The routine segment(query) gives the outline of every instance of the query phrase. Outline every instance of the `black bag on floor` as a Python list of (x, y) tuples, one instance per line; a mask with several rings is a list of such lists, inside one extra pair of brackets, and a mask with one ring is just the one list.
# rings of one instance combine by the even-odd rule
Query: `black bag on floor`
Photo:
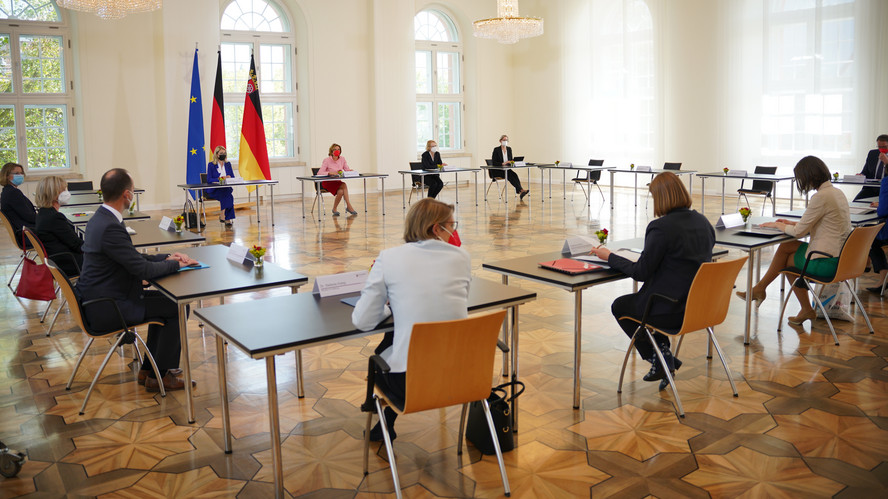
[[(198, 214), (195, 206), (190, 199), (187, 199), (183, 207), (183, 211), (181, 215), (185, 221), (185, 228), (198, 228)], [(204, 225), (201, 220), (200, 226), (203, 227)]]
[[(510, 402), (524, 392), (525, 386), (523, 382), (515, 381), (514, 385), (521, 388), (515, 393), (514, 398), (509, 398), (507, 390), (514, 382), (508, 382), (497, 386), (491, 389), (491, 393), (487, 400), (489, 405), (492, 419), (497, 434), (501, 452), (506, 453), (514, 448), (514, 438), (512, 430), (512, 419)], [(485, 455), (495, 455), (495, 450), (481, 401), (470, 403), (467, 421), (466, 433), (466, 439), (470, 442)]]

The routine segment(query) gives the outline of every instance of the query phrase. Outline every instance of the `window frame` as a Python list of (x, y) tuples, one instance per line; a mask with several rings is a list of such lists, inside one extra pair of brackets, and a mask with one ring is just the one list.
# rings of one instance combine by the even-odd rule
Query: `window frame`
[[(439, 8), (425, 8), (416, 12), (413, 19), (415, 24), (416, 16), (422, 13), (431, 13), (439, 17), (450, 29), (457, 41), (441, 41), (419, 40), (415, 38), (415, 27), (414, 31), (414, 65), (417, 52), (431, 52), (431, 93), (415, 93), (414, 118), (418, 123), (416, 105), (422, 103), (431, 103), (432, 113), (432, 136), (424, 140), (434, 140), (440, 144), (441, 132), (439, 112), (440, 105), (456, 103), (459, 111), (458, 122), (458, 147), (445, 148), (441, 147), (442, 154), (460, 154), (466, 152), (465, 116), (466, 112), (465, 103), (465, 54), (462, 34), (452, 15)], [(438, 52), (446, 53), (451, 52), (457, 53), (458, 74), (457, 93), (439, 93), (437, 84), (438, 78)], [(420, 154), (425, 151), (424, 141), (417, 136), (417, 147), (422, 140), (423, 145), (416, 150)], [(416, 70), (414, 66), (414, 91), (416, 88)]]

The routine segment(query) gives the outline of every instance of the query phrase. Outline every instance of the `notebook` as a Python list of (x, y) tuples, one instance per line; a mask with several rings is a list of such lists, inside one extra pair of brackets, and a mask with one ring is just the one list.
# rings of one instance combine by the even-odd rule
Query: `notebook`
[(768, 227), (762, 227), (759, 225), (754, 225), (748, 230), (744, 230), (736, 232), (739, 235), (767, 238), (771, 238), (779, 236), (785, 233), (779, 229)]
[(576, 275), (593, 272), (606, 268), (592, 263), (566, 258), (563, 258), (549, 262), (540, 262), (539, 267), (555, 271), (570, 275)]

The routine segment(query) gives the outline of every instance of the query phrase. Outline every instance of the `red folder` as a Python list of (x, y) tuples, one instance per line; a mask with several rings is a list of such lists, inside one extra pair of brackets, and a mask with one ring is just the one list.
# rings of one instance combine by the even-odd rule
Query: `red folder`
[(570, 275), (575, 275), (593, 272), (603, 269), (604, 267), (592, 263), (566, 258), (562, 258), (557, 260), (538, 263), (540, 267)]

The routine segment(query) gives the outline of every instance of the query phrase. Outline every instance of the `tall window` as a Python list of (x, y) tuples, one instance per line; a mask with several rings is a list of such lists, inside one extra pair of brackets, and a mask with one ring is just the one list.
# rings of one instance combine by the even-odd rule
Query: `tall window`
[(853, 0), (765, 0), (764, 19), (765, 52), (762, 104), (762, 156), (774, 160), (794, 160), (815, 150), (827, 158), (850, 160), (855, 152), (852, 145), (855, 128), (855, 81), (857, 74), (855, 42), (855, 8)]
[(649, 8), (644, 0), (596, 0), (593, 4), (593, 21), (595, 25), (593, 32), (592, 89), (593, 131), (591, 139), (595, 153), (619, 161), (651, 164), (654, 158), (657, 124), (655, 100), (656, 90), (653, 22)]
[(416, 47), (415, 57), (416, 63), (416, 108), (417, 150), (424, 150), (427, 140), (434, 139), (442, 150), (458, 150), (463, 148), (462, 133), (462, 116), (464, 97), (464, 89), (461, 76), (462, 48), (456, 26), (447, 15), (437, 10), (425, 10), (418, 13), (414, 19)]
[(262, 111), (269, 158), (298, 158), (299, 149), (296, 133), (296, 122), (297, 104), (294, 60), (296, 53), (295, 41), (291, 31), (288, 19), (281, 7), (273, 2), (264, 0), (234, 0), (224, 9), (221, 20), (222, 40), (221, 48), (223, 89), (225, 104), (226, 140), (230, 157), (237, 157), (238, 153), (247, 80), (249, 75), (250, 55), (254, 55), (262, 105)]
[(0, 163), (17, 162), (29, 170), (44, 169), (66, 169), (72, 166), (70, 118), (73, 114), (73, 82), (71, 78), (69, 33), (55, 4), (49, 0), (0, 2)]

